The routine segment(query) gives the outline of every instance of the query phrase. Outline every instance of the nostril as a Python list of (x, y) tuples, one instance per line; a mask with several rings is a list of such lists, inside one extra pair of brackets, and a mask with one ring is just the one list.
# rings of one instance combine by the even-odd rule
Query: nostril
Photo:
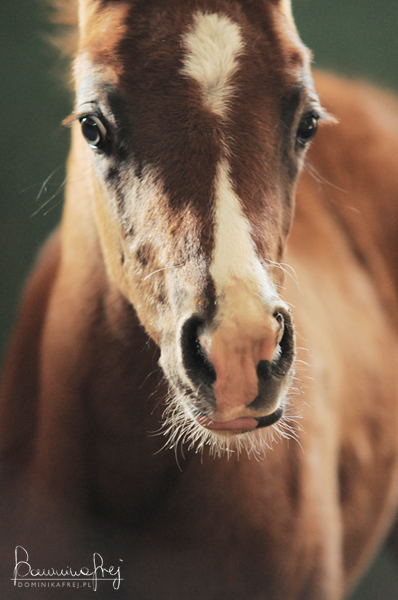
[(216, 372), (199, 340), (199, 334), (204, 325), (204, 320), (198, 316), (193, 316), (184, 323), (181, 333), (181, 343), (183, 363), (186, 373), (193, 383), (199, 386), (204, 384), (210, 386), (216, 381)]
[(279, 345), (283, 337), (284, 331), (285, 320), (283, 314), (279, 311), (275, 311), (273, 315), (273, 316), (278, 323), (279, 325), (279, 330), (277, 338), (277, 344)]
[(277, 342), (279, 347), (279, 351), (272, 362), (266, 361), (261, 361), (257, 366), (257, 373), (260, 380), (266, 380), (272, 376), (279, 378), (284, 377), (288, 372), (293, 362), (295, 351), (294, 333), (293, 320), (289, 313), (283, 309), (279, 309), (272, 314), (280, 326), (280, 330), (278, 334)]
[(276, 362), (273, 366), (276, 375), (282, 376), (286, 375), (292, 364), (294, 358), (295, 350), (294, 329), (292, 317), (287, 311), (282, 309), (273, 314), (281, 325), (280, 339), (279, 341), (280, 353)]

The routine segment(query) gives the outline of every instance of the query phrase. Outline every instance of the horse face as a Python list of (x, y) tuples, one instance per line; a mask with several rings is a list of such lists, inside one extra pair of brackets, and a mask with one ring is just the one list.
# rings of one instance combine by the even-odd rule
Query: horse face
[(294, 355), (294, 329), (289, 309), (277, 293), (283, 272), (279, 265), (293, 216), (295, 185), (307, 143), (315, 132), (319, 109), (309, 70), (309, 55), (297, 36), (287, 2), (164, 1), (145, 2), (84, 2), (81, 11), (81, 41), (75, 67), (77, 90), (76, 111), (93, 165), (92, 185), (98, 228), (108, 273), (134, 306), (147, 331), (161, 348), (161, 363), (174, 395), (173, 414), (188, 427), (217, 436), (232, 436), (273, 423), (281, 416), (292, 372)]

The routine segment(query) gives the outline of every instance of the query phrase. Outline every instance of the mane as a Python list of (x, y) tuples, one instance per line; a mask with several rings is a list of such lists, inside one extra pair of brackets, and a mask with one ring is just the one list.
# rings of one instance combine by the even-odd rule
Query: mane
[(57, 31), (51, 38), (51, 42), (65, 55), (69, 57), (75, 56), (78, 44), (78, 0), (49, 0), (50, 10), (50, 16), (51, 22), (57, 26)]

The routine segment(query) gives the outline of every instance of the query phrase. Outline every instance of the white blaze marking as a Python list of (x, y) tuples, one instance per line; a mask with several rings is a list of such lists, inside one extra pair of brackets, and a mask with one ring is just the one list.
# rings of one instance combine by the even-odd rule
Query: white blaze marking
[[(217, 296), (224, 298), (218, 310), (232, 318), (238, 314), (260, 318), (264, 313), (264, 308), (269, 308), (276, 297), (276, 292), (266, 272), (259, 261), (251, 234), (251, 226), (242, 209), (240, 201), (233, 189), (229, 175), (228, 150), (224, 140), (225, 156), (219, 161), (215, 184), (215, 249), (210, 271), (216, 286)], [(182, 39), (187, 51), (182, 72), (197, 81), (200, 86), (204, 104), (208, 109), (224, 118), (228, 118), (228, 107), (233, 98), (234, 90), (230, 79), (239, 67), (239, 58), (244, 50), (244, 42), (238, 25), (226, 16), (213, 13), (196, 12), (191, 29)]]
[[(228, 301), (229, 305), (234, 304), (236, 309), (240, 303), (239, 292), (240, 287), (235, 285), (237, 281), (244, 283), (246, 288), (245, 296), (249, 295), (252, 312), (262, 312), (264, 308), (264, 301), (271, 301), (276, 299), (276, 294), (272, 284), (258, 258), (252, 237), (250, 224), (242, 210), (240, 202), (232, 187), (229, 175), (227, 161), (224, 159), (219, 162), (215, 188), (216, 215), (215, 232), (215, 248), (212, 262), (210, 266), (210, 272), (216, 285), (217, 295), (222, 294), (231, 286), (235, 298)], [(244, 301), (245, 311), (249, 309), (247, 297)]]
[(227, 17), (222, 15), (197, 12), (195, 15), (192, 29), (183, 39), (187, 52), (184, 62), (183, 73), (195, 79), (201, 87), (204, 102), (207, 108), (224, 117), (228, 107), (228, 101), (234, 91), (229, 83), (231, 77), (238, 67), (237, 57), (242, 51), (244, 46), (239, 26)]

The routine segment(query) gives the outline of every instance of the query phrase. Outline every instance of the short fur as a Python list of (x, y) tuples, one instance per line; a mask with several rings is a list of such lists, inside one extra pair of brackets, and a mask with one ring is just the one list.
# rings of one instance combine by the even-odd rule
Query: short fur
[[(48, 243), (27, 286), (5, 367), (0, 396), (1, 516), (1, 596), (18, 600), (23, 593), (11, 582), (15, 546), (26, 547), (32, 568), (85, 567), (95, 551), (103, 555), (105, 564), (121, 565), (120, 599), (340, 600), (364, 568), (387, 531), (398, 503), (398, 246), (396, 242), (398, 218), (398, 102), (394, 97), (364, 85), (317, 72), (313, 88), (308, 53), (298, 38), (287, 0), (81, 0), (74, 72), (77, 96), (65, 207), (60, 229)], [(186, 54), (183, 42), (198, 10), (227, 18), (239, 26), (246, 51), (239, 55), (230, 83), (234, 90), (227, 120), (207, 108), (196, 82), (181, 72)], [(261, 276), (252, 273), (258, 294), (253, 294), (240, 265), (221, 292), (210, 270), (217, 238), (216, 183), (220, 167), (228, 161), (229, 185), (240, 207)], [(322, 125), (305, 159), (295, 133), (307, 111), (320, 111), (315, 88), (340, 125)], [(103, 152), (91, 149), (82, 136), (79, 121), (94, 110), (103, 117), (109, 137)], [(276, 419), (285, 416), (271, 427), (221, 431), (210, 429), (209, 424)], [(53, 598), (53, 589), (30, 588), (29, 599)], [(115, 591), (100, 581), (96, 597), (108, 600)], [(265, 291), (259, 284), (263, 275), (269, 284)], [(78, 4), (65, 1), (66, 11)], [(63, 589), (57, 597), (70, 597)]]

